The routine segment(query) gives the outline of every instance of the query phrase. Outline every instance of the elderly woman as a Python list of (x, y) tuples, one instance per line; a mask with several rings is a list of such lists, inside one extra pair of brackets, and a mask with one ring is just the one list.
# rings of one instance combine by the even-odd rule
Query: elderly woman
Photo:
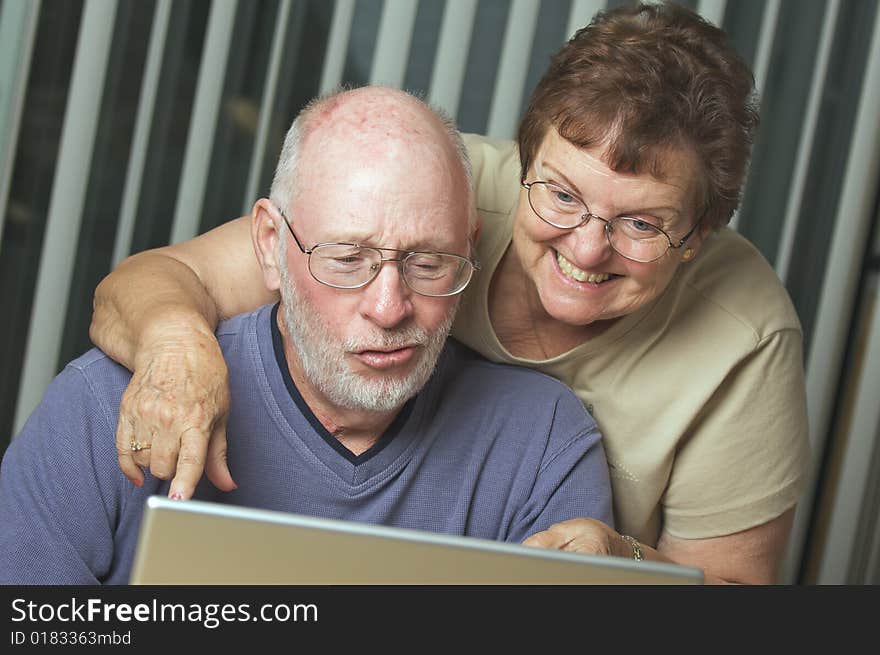
[[(644, 5), (601, 13), (557, 54), (534, 93), (518, 134), (518, 144), (468, 136), (482, 223), (479, 250), (483, 271), (466, 292), (453, 335), (492, 360), (533, 367), (570, 384), (595, 417), (604, 435), (613, 485), (618, 533), (598, 521), (575, 518), (529, 538), (526, 544), (679, 563), (703, 568), (708, 582), (771, 583), (775, 580), (809, 459), (799, 320), (779, 279), (753, 246), (725, 226), (737, 206), (756, 124), (751, 73), (728, 45), (724, 33), (685, 9), (671, 5)], [(123, 401), (117, 436), (121, 467), (136, 484), (143, 479), (137, 463), (166, 478), (175, 474), (170, 493), (187, 498), (206, 464), (209, 478), (222, 489), (235, 485), (223, 463), (225, 418), (228, 406), (225, 366), (211, 331), (218, 319), (270, 302), (251, 253), (247, 219), (242, 217), (190, 242), (133, 256), (97, 288), (92, 337), (103, 349), (135, 371)], [(133, 455), (128, 446), (132, 436), (153, 446)]]

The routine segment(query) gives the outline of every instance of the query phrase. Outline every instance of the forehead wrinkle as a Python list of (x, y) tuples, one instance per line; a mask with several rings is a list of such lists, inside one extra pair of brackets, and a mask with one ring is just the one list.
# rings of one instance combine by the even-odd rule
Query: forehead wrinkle
[[(456, 177), (444, 163), (444, 156), (435, 149), (392, 148), (390, 156), (387, 148), (375, 153), (372, 148), (355, 148), (351, 151), (337, 142), (327, 143), (324, 153), (331, 156), (303, 169), (304, 175), (294, 204), (300, 212), (300, 223), (307, 223), (310, 237), (317, 241), (339, 241), (406, 249), (422, 243), (429, 243), (433, 249), (441, 249), (467, 237), (467, 199), (465, 191), (457, 183)], [(334, 154), (347, 157), (342, 164), (333, 165), (338, 159)]]
[(313, 232), (321, 241), (345, 242), (407, 250), (460, 250), (456, 242), (466, 240), (466, 230), (467, 216), (457, 204), (429, 198), (423, 199), (419, 193), (404, 189), (394, 194), (361, 188), (357, 202), (343, 204), (340, 212), (321, 216), (322, 226), (312, 219), (311, 223)]
[[(685, 215), (693, 195), (685, 175), (671, 174), (660, 180), (649, 173), (614, 172), (601, 156), (597, 156), (594, 151), (601, 150), (601, 146), (588, 150), (578, 148), (554, 132), (550, 131), (538, 150), (534, 165), (536, 173), (544, 177), (545, 169), (556, 171), (559, 182), (572, 188), (591, 209), (593, 205), (611, 203), (614, 214), (644, 211), (668, 211), (670, 220)], [(582, 178), (584, 170), (600, 178), (602, 186), (609, 187), (612, 191), (604, 193), (593, 184), (588, 187), (577, 183), (577, 179)], [(666, 156), (671, 168), (675, 169), (674, 164), (681, 164), (681, 168), (687, 169), (690, 162), (686, 153), (672, 151)], [(626, 205), (622, 206), (616, 193), (625, 193), (632, 196), (626, 199)], [(602, 195), (601, 202), (597, 202), (598, 195)]]

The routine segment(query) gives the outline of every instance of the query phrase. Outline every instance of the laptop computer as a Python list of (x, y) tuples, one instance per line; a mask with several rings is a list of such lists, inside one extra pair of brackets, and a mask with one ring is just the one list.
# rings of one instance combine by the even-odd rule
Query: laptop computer
[(563, 552), (469, 537), (443, 535), (422, 531), (240, 507), (197, 501), (174, 501), (154, 495), (147, 500), (130, 580), (130, 584), (153, 584), (430, 585), (480, 585), (633, 584), (646, 585), (703, 583), (702, 570), (677, 565)]

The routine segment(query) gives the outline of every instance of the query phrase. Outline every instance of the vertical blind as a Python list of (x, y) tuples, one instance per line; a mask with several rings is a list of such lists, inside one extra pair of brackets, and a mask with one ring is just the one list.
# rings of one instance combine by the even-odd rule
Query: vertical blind
[[(511, 139), (530, 94), (553, 53), (598, 10), (625, 3), (588, 0), (45, 0), (1, 0), (0, 19), (0, 286), (6, 318), (0, 326), (0, 448), (5, 448), (63, 364), (87, 350), (92, 293), (99, 280), (128, 254), (192, 237), (246, 211), (268, 189), (284, 133), (298, 110), (312, 97), (342, 84), (386, 84), (417, 92), (455, 117), (462, 130)], [(742, 204), (732, 224), (765, 254), (787, 286), (803, 323), (814, 465), (809, 488), (800, 504), (784, 577), (789, 582), (809, 580), (806, 553), (820, 510), (830, 508), (837, 533), (851, 534), (851, 540), (835, 546), (846, 558), (837, 571), (823, 560), (819, 581), (850, 581), (852, 544), (861, 538), (853, 527), (867, 510), (861, 489), (827, 489), (835, 426), (842, 422), (842, 390), (850, 388), (853, 407), (877, 406), (877, 396), (858, 384), (859, 356), (873, 357), (876, 337), (865, 336), (863, 351), (853, 351), (855, 325), (873, 335), (868, 291), (880, 172), (880, 16), (876, 3), (853, 0), (706, 0), (684, 3), (727, 30), (736, 48), (752, 66), (761, 97), (762, 123)], [(865, 427), (846, 438), (861, 454), (875, 454), (878, 417), (862, 412)], [(859, 478), (866, 485), (878, 474), (868, 465)], [(842, 454), (835, 469), (853, 464)]]

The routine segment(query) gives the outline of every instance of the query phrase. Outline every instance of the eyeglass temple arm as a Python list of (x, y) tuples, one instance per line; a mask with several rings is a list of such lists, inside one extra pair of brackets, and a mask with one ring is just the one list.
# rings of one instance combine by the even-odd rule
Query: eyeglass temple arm
[(683, 246), (693, 234), (701, 224), (705, 216), (706, 212), (704, 211), (694, 225), (688, 232), (679, 242), (677, 245), (673, 245), (670, 239), (670, 245), (673, 249), (677, 249)]
[(302, 253), (307, 255), (311, 254), (311, 250), (305, 249), (297, 237), (293, 230), (289, 220), (285, 213), (282, 209), (278, 208), (278, 210), (282, 217), (284, 222), (288, 228), (296, 243), (296, 244)]

